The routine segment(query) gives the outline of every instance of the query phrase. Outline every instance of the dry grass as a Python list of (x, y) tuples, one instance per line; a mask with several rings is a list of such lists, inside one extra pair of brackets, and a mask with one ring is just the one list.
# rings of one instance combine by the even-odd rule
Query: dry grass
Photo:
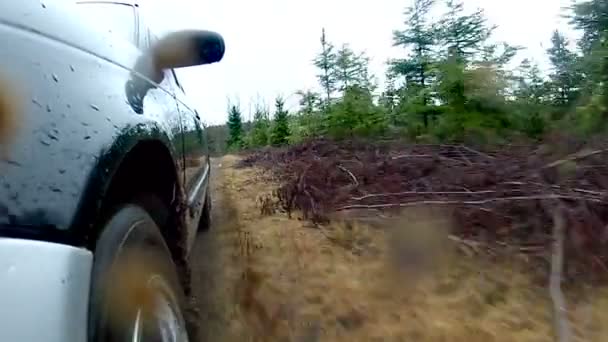
[[(225, 307), (224, 327), (231, 332), (213, 336), (214, 341), (547, 341), (553, 340), (551, 305), (546, 287), (527, 276), (528, 270), (523, 262), (509, 256), (472, 258), (463, 256), (448, 238), (450, 223), (445, 212), (433, 210), (404, 212), (400, 217), (376, 220), (374, 224), (362, 224), (345, 215), (331, 226), (319, 229), (308, 226), (304, 221), (289, 219), (284, 213), (261, 210), (262, 200), (273, 189), (256, 169), (232, 169), (237, 158), (229, 156), (221, 160), (219, 187), (225, 208), (216, 205), (214, 209), (230, 211), (228, 222), (216, 222), (215, 234), (225, 234), (225, 253), (231, 253), (233, 258), (223, 258), (222, 272), (229, 274), (221, 287), (229, 289), (234, 296)], [(570, 293), (569, 304), (576, 339), (582, 341), (608, 341), (608, 289), (580, 289)]]

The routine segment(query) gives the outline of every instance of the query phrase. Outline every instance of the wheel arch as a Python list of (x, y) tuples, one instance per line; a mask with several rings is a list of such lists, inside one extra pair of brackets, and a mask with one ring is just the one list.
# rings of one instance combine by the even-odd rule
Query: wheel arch
[[(116, 206), (137, 198), (138, 195), (155, 195), (168, 210), (167, 220), (163, 226), (159, 225), (174, 258), (179, 259), (184, 252), (182, 247), (186, 232), (183, 210), (184, 196), (180, 174), (179, 155), (168, 134), (155, 123), (146, 123), (124, 128), (107, 150), (100, 154), (96, 164), (90, 174), (88, 183), (81, 198), (76, 217), (73, 223), (75, 231), (79, 226), (86, 248), (93, 250), (105, 222), (112, 213)], [(158, 218), (154, 213), (150, 213), (153, 217)], [(146, 208), (153, 211), (155, 208)]]

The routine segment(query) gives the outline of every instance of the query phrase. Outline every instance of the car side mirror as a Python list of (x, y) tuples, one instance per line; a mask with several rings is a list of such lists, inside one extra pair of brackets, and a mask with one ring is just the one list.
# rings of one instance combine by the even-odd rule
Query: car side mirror
[(222, 36), (215, 32), (198, 30), (186, 30), (170, 33), (154, 43), (137, 61), (134, 70), (158, 83), (162, 82), (163, 70), (209, 64), (218, 62), (224, 57), (225, 45)]
[(222, 36), (217, 33), (209, 31), (189, 30), (170, 33), (158, 41), (152, 46), (150, 51), (155, 62), (157, 69), (165, 69), (187, 67), (215, 63), (221, 61), (224, 55), (225, 49), (225, 45)]
[[(212, 31), (196, 30), (186, 30), (170, 33), (157, 41), (137, 59), (136, 63), (133, 67), (133, 71), (158, 84), (162, 82), (164, 74), (164, 70), (178, 68), (210, 64), (221, 61), (225, 52), (225, 44), (221, 35)], [(132, 74), (126, 85), (127, 99), (137, 113), (143, 113), (143, 99), (147, 93), (154, 85), (138, 76)]]

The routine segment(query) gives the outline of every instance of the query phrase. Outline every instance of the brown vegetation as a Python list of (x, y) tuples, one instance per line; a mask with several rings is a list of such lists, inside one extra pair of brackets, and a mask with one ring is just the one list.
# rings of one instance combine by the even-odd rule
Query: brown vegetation
[(509, 247), (527, 255), (541, 257), (546, 260), (550, 254), (553, 210), (557, 205), (562, 206), (567, 223), (566, 260), (568, 277), (590, 276), (594, 279), (605, 278), (608, 273), (608, 152), (605, 143), (596, 142), (592, 144), (563, 140), (558, 143), (533, 146), (526, 145), (479, 149), (460, 145), (410, 145), (393, 142), (375, 143), (360, 141), (337, 143), (325, 140), (317, 140), (286, 149), (268, 149), (254, 153), (243, 160), (241, 166), (258, 165), (271, 170), (281, 183), (276, 195), (282, 208), (289, 213), (300, 211), (304, 218), (316, 224), (327, 223), (336, 212), (344, 211), (350, 216), (368, 210), (382, 210), (386, 215), (405, 208), (425, 206), (445, 207), (454, 223), (452, 230), (453, 238), (474, 249), (480, 248)]
[[(458, 235), (444, 234), (454, 226), (453, 208), (423, 206), (404, 209), (396, 216), (382, 211), (360, 216), (362, 220), (352, 220), (353, 210), (331, 215), (332, 222), (312, 229), (309, 221), (290, 219), (281, 209), (273, 190), (281, 184), (267, 179), (270, 174), (258, 168), (232, 168), (239, 161), (231, 155), (214, 162), (214, 227), (208, 234), (201, 235), (192, 259), (195, 265), (195, 291), (200, 299), (202, 316), (201, 341), (380, 341), (553, 341), (551, 296), (545, 285), (534, 281), (525, 271), (526, 263), (493, 247), (494, 254), (478, 253), (469, 258), (457, 253), (459, 248), (468, 244), (473, 249), (486, 250), (479, 240), (466, 240)], [(606, 341), (607, 290), (594, 288), (592, 292), (584, 289), (566, 291), (573, 341)]]

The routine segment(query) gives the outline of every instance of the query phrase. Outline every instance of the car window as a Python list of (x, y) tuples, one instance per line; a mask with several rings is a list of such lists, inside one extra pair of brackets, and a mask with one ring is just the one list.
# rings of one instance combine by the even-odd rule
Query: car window
[(136, 16), (134, 7), (126, 4), (95, 2), (78, 2), (77, 5), (80, 14), (84, 16), (88, 22), (104, 31), (119, 35), (119, 36), (136, 45)]

